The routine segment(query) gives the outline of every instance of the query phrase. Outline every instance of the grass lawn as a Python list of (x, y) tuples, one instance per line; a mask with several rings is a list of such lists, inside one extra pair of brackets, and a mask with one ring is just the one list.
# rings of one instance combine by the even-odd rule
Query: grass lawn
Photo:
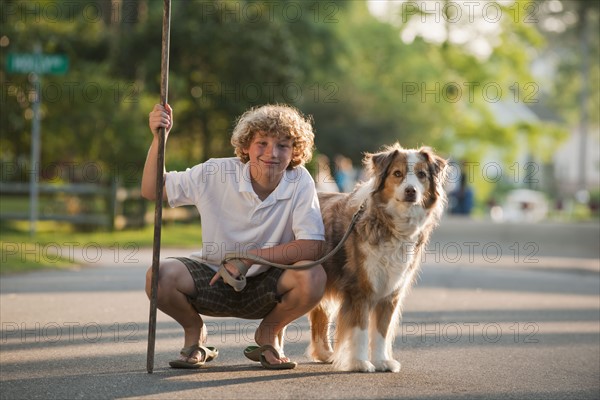
[[(0, 274), (25, 272), (40, 269), (72, 267), (78, 263), (72, 257), (73, 249), (80, 250), (87, 247), (121, 249), (125, 255), (128, 249), (147, 247), (153, 247), (154, 226), (148, 226), (142, 229), (110, 232), (77, 232), (68, 226), (49, 222), (38, 222), (37, 234), (32, 238), (29, 234), (27, 221), (17, 223), (6, 223), (0, 224)], [(163, 225), (161, 235), (161, 247), (199, 248), (201, 242), (201, 229), (199, 223), (184, 224), (171, 223)]]

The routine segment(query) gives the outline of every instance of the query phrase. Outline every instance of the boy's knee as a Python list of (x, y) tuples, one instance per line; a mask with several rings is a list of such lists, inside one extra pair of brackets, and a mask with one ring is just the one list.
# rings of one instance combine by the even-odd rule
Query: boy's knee
[(321, 265), (319, 265), (314, 267), (310, 270), (312, 275), (312, 279), (314, 286), (318, 288), (322, 291), (324, 291), (326, 285), (327, 277), (326, 273), (324, 269)]
[(298, 282), (302, 288), (302, 290), (309, 299), (314, 302), (318, 302), (322, 297), (324, 293), (327, 279), (326, 273), (324, 269), (320, 264), (306, 270), (301, 274), (302, 278)]
[(319, 300), (323, 295), (325, 291), (327, 279), (326, 273), (324, 269), (321, 265), (319, 265), (313, 268), (313, 278), (315, 289), (318, 293)]
[[(151, 294), (152, 280), (153, 272), (153, 268), (151, 267), (147, 269), (146, 276), (146, 282), (145, 289), (148, 296), (150, 299)], [(158, 270), (157, 270), (159, 282), (162, 280), (164, 281), (165, 276), (168, 275), (168, 268), (166, 268), (161, 264), (160, 263)]]
[[(194, 291), (194, 282), (192, 278), (184, 264), (176, 260), (161, 260), (158, 270), (158, 276), (159, 294), (161, 297), (168, 296), (177, 291), (179, 292), (190, 293)], [(146, 274), (146, 292), (149, 297), (151, 296), (152, 276), (153, 273), (152, 268), (149, 268)]]

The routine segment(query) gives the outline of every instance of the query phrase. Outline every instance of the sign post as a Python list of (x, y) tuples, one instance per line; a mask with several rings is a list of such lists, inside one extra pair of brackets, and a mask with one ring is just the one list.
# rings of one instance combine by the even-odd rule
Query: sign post
[(41, 75), (46, 74), (50, 74), (61, 75), (66, 73), (69, 65), (69, 61), (67, 57), (63, 55), (53, 54), (41, 54), (41, 44), (35, 44), (34, 53), (9, 53), (7, 56), (6, 67), (8, 73), (22, 73), (31, 74), (30, 80), (34, 88), (34, 97), (32, 107), (33, 114), (32, 125), (30, 172), (29, 193), (30, 199), (29, 203), (30, 235), (34, 236), (36, 232), (36, 225), (38, 217), (38, 209), (39, 187), (38, 183), (41, 148), (41, 128), (40, 117), (41, 95)]
[[(32, 126), (31, 152), (30, 179), (30, 205), (29, 209), (30, 219), (30, 237), (35, 236), (38, 216), (39, 180), (39, 168), (41, 148), (41, 131), (40, 116), (41, 94), (41, 79), (35, 71), (32, 75), (32, 83), (34, 87), (33, 113)], [(38, 56), (41, 52), (40, 44), (36, 44), (35, 51)]]

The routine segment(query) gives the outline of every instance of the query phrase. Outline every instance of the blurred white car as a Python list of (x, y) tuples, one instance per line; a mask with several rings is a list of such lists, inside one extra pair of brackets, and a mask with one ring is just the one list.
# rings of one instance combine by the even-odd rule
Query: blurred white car
[(526, 189), (519, 189), (509, 192), (503, 205), (501, 206), (496, 206), (491, 209), (491, 218), (496, 222), (539, 222), (545, 218), (549, 210), (548, 203), (544, 194), (537, 191)]

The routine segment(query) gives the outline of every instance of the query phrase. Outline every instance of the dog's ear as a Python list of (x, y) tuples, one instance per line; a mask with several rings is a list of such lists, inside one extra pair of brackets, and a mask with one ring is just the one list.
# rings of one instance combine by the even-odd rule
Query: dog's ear
[(398, 148), (391, 151), (385, 151), (373, 154), (369, 153), (366, 154), (363, 162), (369, 174), (375, 178), (375, 182), (373, 186), (373, 193), (382, 190), (385, 183), (385, 179), (389, 173), (389, 169), (394, 159), (399, 153)]
[(426, 160), (429, 166), (429, 173), (439, 184), (444, 185), (446, 178), (447, 166), (448, 164), (446, 160), (439, 156), (434, 153), (430, 147), (420, 147), (419, 152)]
[(445, 198), (443, 188), (446, 182), (447, 170), (447, 161), (444, 159), (436, 155), (430, 147), (420, 147), (419, 152), (427, 161), (429, 172), (430, 186), (428, 194), (426, 197), (424, 204), (426, 208), (430, 208), (441, 198), (443, 202)]

